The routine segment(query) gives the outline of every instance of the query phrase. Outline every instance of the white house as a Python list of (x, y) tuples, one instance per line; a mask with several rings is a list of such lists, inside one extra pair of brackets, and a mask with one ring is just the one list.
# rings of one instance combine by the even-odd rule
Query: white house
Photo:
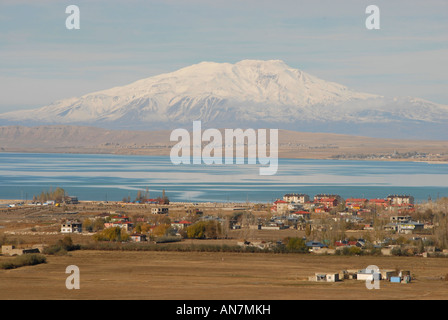
[(297, 194), (293, 193), (291, 194), (286, 194), (283, 196), (283, 200), (287, 202), (291, 202), (303, 204), (306, 202), (310, 201), (310, 199), (309, 195), (303, 194)]
[(169, 209), (166, 207), (155, 207), (157, 208), (152, 208), (151, 212), (153, 213), (151, 214), (168, 214)]
[(394, 205), (400, 206), (403, 205), (413, 205), (414, 203), (414, 198), (413, 196), (403, 195), (389, 195), (387, 198), (393, 206)]
[(61, 225), (61, 233), (82, 233), (82, 223), (78, 221), (67, 221)]

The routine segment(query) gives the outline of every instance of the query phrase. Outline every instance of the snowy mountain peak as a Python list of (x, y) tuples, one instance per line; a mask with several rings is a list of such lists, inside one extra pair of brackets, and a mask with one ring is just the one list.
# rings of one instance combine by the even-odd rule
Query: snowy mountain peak
[(290, 67), (282, 60), (243, 60), (233, 64), (229, 63), (203, 62), (174, 71), (136, 81), (127, 85), (91, 93), (78, 98), (64, 99), (38, 109), (6, 113), (0, 116), (0, 124), (78, 124), (117, 128), (143, 128), (150, 129), (171, 128), (197, 120), (202, 120), (203, 124), (217, 127), (246, 126), (265, 126), (295, 129), (305, 129), (306, 124), (315, 130), (316, 123), (325, 123), (324, 128), (330, 130), (331, 124), (335, 124), (336, 132), (353, 124), (397, 123), (422, 122), (447, 124), (448, 118), (448, 107), (415, 98), (388, 98), (376, 95), (354, 91), (340, 84), (323, 80), (298, 69)]

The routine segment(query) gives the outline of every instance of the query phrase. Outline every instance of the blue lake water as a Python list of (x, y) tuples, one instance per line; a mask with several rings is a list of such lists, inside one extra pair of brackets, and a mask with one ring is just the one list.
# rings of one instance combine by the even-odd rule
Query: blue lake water
[(117, 201), (129, 196), (134, 200), (138, 191), (145, 191), (147, 187), (151, 197), (161, 196), (163, 188), (171, 201), (216, 202), (243, 202), (248, 201), (265, 203), (280, 198), (286, 193), (305, 193), (311, 196), (320, 193), (335, 193), (344, 197), (386, 198), (389, 194), (410, 194), (418, 201), (426, 201), (429, 197), (434, 198), (448, 196), (448, 164), (431, 164), (420, 162), (401, 162), (291, 159), (279, 159), (277, 174), (272, 176), (259, 176), (260, 165), (173, 165), (168, 156), (101, 155), (95, 154), (52, 154), (0, 153), (0, 199), (29, 199), (50, 188), (62, 187), (71, 195), (78, 196), (79, 200)]

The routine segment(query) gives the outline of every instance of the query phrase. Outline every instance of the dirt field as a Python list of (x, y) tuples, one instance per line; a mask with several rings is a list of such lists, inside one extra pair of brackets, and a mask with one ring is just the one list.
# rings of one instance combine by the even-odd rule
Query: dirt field
[[(96, 251), (78, 250), (63, 256), (46, 255), (48, 263), (9, 270), (0, 270), (0, 299), (5, 300), (51, 300), (55, 299), (74, 300), (128, 300), (132, 299), (143, 300), (330, 300), (334, 299), (353, 300), (359, 299), (364, 300), (448, 299), (448, 281), (443, 280), (448, 273), (448, 258), (350, 256), (320, 256), (309, 254), (246, 253), (141, 251)], [(68, 214), (57, 208), (49, 209), (24, 208), (3, 209), (0, 219), (0, 238), (6, 243), (36, 244), (41, 243), (52, 244), (65, 236), (58, 232), (61, 219), (92, 217), (104, 211), (116, 210), (113, 206), (106, 208), (102, 205), (97, 207), (85, 204), (76, 209), (79, 214)], [(410, 270), (414, 278), (409, 284), (398, 284), (381, 281), (379, 290), (368, 290), (364, 281), (346, 280), (335, 283), (318, 283), (307, 280), (317, 272), (339, 272), (352, 269), (363, 269), (371, 265), (375, 265), (382, 269), (399, 269)], [(185, 239), (182, 244), (196, 244), (235, 245), (242, 239), (276, 241), (289, 237), (302, 237), (305, 232), (291, 229), (281, 230), (241, 230), (229, 230), (228, 239), (212, 240)], [(69, 291), (64, 284), (68, 276), (65, 272), (68, 265), (79, 266), (81, 289)], [(72, 234), (73, 243), (87, 244), (93, 241), (90, 235)], [(132, 205), (132, 208), (118, 208), (134, 214), (142, 214), (149, 209)], [(0, 255), (0, 263), (14, 258)], [(363, 232), (349, 234), (363, 237)]]
[[(90, 299), (187, 300), (305, 300), (340, 299), (345, 300), (400, 299), (448, 299), (448, 281), (442, 280), (448, 272), (448, 260), (441, 258), (372, 257), (340, 256), (320, 256), (297, 254), (248, 254), (234, 253), (128, 252), (94, 251), (75, 251), (66, 256), (48, 256), (46, 264), (19, 268), (12, 270), (0, 270), (0, 299)], [(358, 269), (365, 268), (370, 265), (375, 265), (382, 269), (405, 269), (410, 270), (415, 279), (409, 284), (399, 284), (381, 281), (379, 290), (368, 290), (364, 281), (356, 280), (346, 280), (335, 283), (317, 283), (308, 281), (308, 277), (317, 272), (338, 272), (345, 269)], [(80, 271), (80, 290), (68, 290), (65, 286), (66, 279), (69, 275), (64, 272), (69, 265), (77, 265)], [(9, 258), (0, 256), (0, 262)]]

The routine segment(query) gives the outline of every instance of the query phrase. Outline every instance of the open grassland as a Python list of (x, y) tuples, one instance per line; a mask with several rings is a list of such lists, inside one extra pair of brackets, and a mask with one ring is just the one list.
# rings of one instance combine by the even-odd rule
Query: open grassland
[[(63, 256), (47, 256), (47, 263), (10, 270), (0, 270), (0, 299), (137, 299), (152, 300), (159, 299), (182, 300), (188, 299), (209, 300), (237, 299), (246, 300), (294, 300), (337, 299), (350, 300), (363, 299), (448, 299), (448, 281), (443, 280), (448, 271), (447, 258), (342, 256), (318, 256), (307, 254), (235, 253), (215, 252), (167, 252), (101, 251), (79, 250)], [(363, 280), (346, 280), (335, 283), (317, 283), (308, 281), (308, 277), (317, 272), (338, 272), (342, 270), (366, 268), (370, 265), (375, 265), (382, 269), (401, 269), (410, 270), (415, 279), (409, 284), (399, 284), (382, 281), (378, 290), (368, 290)], [(69, 265), (77, 265), (80, 271), (80, 290), (68, 290), (65, 285), (66, 278), (70, 275), (64, 272)], [(5, 261), (11, 257), (0, 257), (0, 262)]]

